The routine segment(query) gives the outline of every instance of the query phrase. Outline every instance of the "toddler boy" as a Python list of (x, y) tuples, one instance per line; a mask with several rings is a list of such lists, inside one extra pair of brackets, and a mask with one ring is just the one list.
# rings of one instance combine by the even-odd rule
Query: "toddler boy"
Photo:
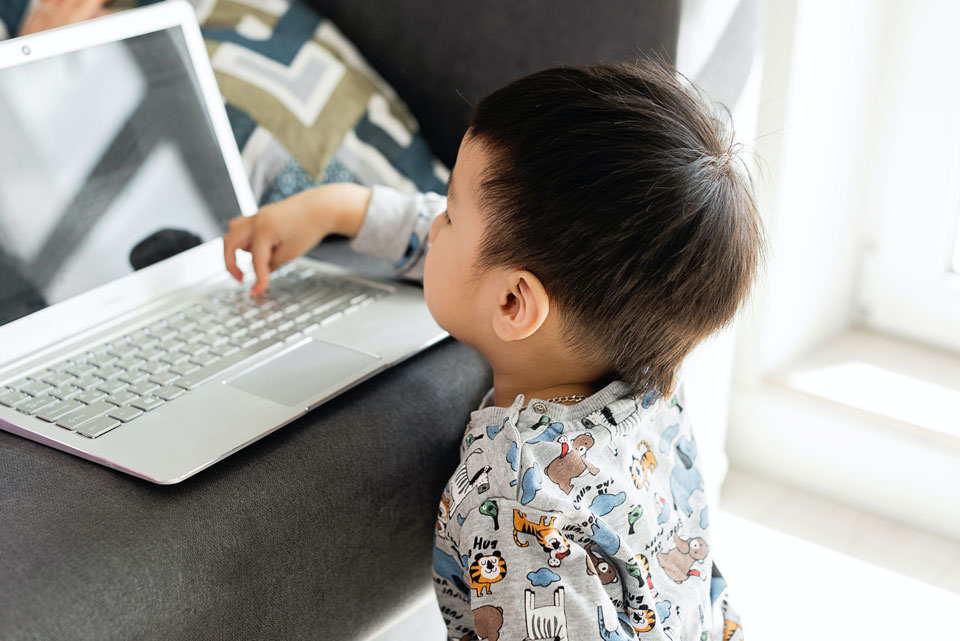
[(664, 639), (675, 640), (742, 639), (739, 617), (727, 602), (725, 582), (713, 562), (709, 520), (698, 454), (677, 373), (683, 359), (701, 340), (730, 321), (745, 298), (761, 260), (763, 233), (748, 181), (724, 129), (699, 94), (659, 63), (553, 68), (519, 79), (480, 101), (461, 145), (445, 198), (435, 194), (403, 195), (391, 188), (340, 184), (321, 186), (262, 209), (255, 217), (234, 219), (224, 241), (227, 267), (239, 279), (234, 250), (251, 250), (257, 279), (251, 293), (265, 291), (269, 270), (310, 249), (326, 234), (336, 232), (353, 237), (352, 248), (391, 259), (401, 277), (422, 278), (427, 305), (440, 326), (484, 355), (492, 367), (494, 385), (472, 416), (461, 446), (461, 460), (440, 499), (435, 537), (434, 582), (450, 639)]

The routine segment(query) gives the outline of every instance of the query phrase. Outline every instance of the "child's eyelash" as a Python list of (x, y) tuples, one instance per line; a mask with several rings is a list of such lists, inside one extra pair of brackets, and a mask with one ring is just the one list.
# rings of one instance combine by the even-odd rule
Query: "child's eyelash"
[(450, 224), (451, 222), (449, 215), (447, 211), (444, 211), (442, 215), (441, 216), (445, 219), (444, 224)]

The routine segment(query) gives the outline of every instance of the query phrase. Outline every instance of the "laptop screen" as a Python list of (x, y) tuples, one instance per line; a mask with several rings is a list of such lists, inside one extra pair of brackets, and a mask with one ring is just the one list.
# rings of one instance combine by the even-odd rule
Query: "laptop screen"
[(113, 280), (174, 253), (222, 235), (228, 220), (241, 212), (199, 88), (180, 27), (160, 31), (0, 69), (0, 326)]

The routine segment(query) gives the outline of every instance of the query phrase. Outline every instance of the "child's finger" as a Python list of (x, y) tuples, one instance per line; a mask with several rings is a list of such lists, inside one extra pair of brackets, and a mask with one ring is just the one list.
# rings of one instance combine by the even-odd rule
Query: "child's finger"
[(63, 14), (66, 19), (65, 25), (97, 17), (101, 14), (102, 8), (106, 0), (76, 0), (70, 5), (61, 5)]
[(92, 12), (103, 7), (110, 0), (61, 0), (60, 4), (66, 8), (68, 7), (79, 12)]
[(227, 270), (237, 281), (242, 281), (243, 276), (241, 271), (236, 264), (236, 251), (239, 249), (248, 249), (250, 242), (250, 235), (248, 227), (237, 227), (238, 223), (230, 224), (230, 229), (227, 234), (223, 237), (224, 253), (224, 259)]
[(253, 295), (260, 295), (267, 289), (269, 280), (270, 269), (269, 264), (275, 243), (273, 239), (264, 234), (261, 234), (254, 238), (252, 245), (253, 265), (256, 276), (256, 282), (249, 292)]
[(238, 281), (242, 281), (243, 277), (242, 271), (236, 266), (236, 250), (242, 248), (235, 245), (228, 245), (225, 239), (224, 246), (224, 258), (227, 271)]

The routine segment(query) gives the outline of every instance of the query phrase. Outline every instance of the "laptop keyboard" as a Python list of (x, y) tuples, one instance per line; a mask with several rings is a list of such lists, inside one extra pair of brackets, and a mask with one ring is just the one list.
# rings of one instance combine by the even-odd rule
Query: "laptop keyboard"
[(290, 264), (273, 273), (268, 292), (254, 300), (241, 286), (227, 286), (153, 324), (133, 326), (112, 341), (101, 343), (0, 387), (0, 404), (93, 439), (98, 437), (186, 394), (226, 369), (278, 343), (296, 341), (388, 292), (382, 289)]

